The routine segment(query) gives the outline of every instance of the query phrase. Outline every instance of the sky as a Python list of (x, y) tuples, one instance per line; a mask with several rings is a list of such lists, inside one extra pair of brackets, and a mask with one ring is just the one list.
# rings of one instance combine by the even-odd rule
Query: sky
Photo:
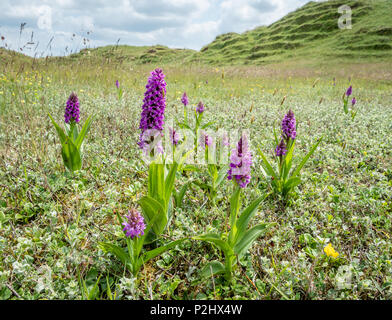
[(118, 43), (122, 45), (165, 45), (172, 48), (186, 48), (198, 50), (214, 40), (217, 35), (229, 32), (241, 33), (262, 25), (269, 25), (285, 15), (307, 3), (310, 0), (168, 0), (59, 0), (0, 0), (0, 46), (20, 51), (31, 56), (64, 55), (86, 48), (91, 48)]

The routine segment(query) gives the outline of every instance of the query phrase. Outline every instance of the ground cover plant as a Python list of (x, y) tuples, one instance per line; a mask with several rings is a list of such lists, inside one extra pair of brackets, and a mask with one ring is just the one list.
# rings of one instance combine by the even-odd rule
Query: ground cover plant
[[(327, 39), (311, 28), (306, 19), (335, 19), (326, 14), (332, 2), (309, 4), (270, 26), (239, 35), (223, 35), (199, 52), (165, 48), (105, 47), (60, 58), (34, 59), (0, 49), (0, 299), (362, 299), (392, 299), (392, 94), (391, 65), (387, 41), (382, 50), (377, 50), (361, 38), (365, 32), (356, 25), (353, 29), (357, 42), (350, 41), (351, 33), (341, 42), (335, 33)], [(289, 59), (290, 52), (272, 54), (270, 50), (285, 37), (287, 47), (305, 34), (316, 41), (322, 54), (341, 46), (333, 58), (318, 57)], [(390, 6), (389, 2), (349, 1), (361, 14), (358, 18), (378, 44), (389, 39), (390, 30), (373, 25), (378, 12)], [(241, 48), (242, 42), (251, 43), (257, 38), (270, 39), (263, 48)], [(358, 53), (361, 44), (370, 57)]]
[[(279, 127), (284, 116), (290, 109), (294, 112), (297, 124), (296, 151), (305, 155), (317, 139), (324, 137), (317, 150), (302, 169), (302, 183), (294, 188), (286, 204), (271, 196), (262, 201), (249, 227), (262, 223), (272, 224), (262, 237), (256, 239), (243, 256), (236, 257), (231, 282), (218, 275), (201, 277), (200, 272), (210, 262), (226, 263), (223, 252), (206, 242), (187, 239), (145, 263), (136, 276), (117, 258), (103, 250), (99, 243), (112, 243), (123, 248), (125, 233), (119, 226), (117, 214), (124, 218), (133, 207), (147, 216), (140, 205), (148, 191), (148, 166), (144, 163), (137, 143), (140, 139), (139, 121), (146, 79), (152, 68), (143, 67), (134, 75), (113, 72), (112, 78), (101, 84), (95, 72), (75, 68), (75, 72), (81, 75), (79, 82), (53, 71), (50, 66), (43, 65), (38, 69), (22, 71), (7, 69), (1, 75), (1, 128), (1, 165), (0, 241), (1, 245), (1, 298), (6, 299), (70, 298), (125, 299), (188, 299), (199, 298), (236, 299), (340, 299), (391, 298), (391, 241), (391, 143), (390, 82), (355, 78), (355, 67), (346, 71), (352, 78), (336, 77), (334, 86), (332, 74), (321, 79), (313, 76), (290, 76), (279, 78), (263, 76), (246, 67), (226, 68), (224, 79), (220, 69), (206, 67), (195, 73), (169, 65), (164, 68), (167, 84), (167, 104), (165, 114), (167, 119), (183, 106), (181, 100), (184, 91), (206, 102), (205, 119), (229, 130), (236, 127), (233, 118), (249, 131), (249, 141), (253, 154), (252, 174), (243, 200), (243, 209), (270, 192), (270, 182), (262, 174), (262, 160), (256, 151), (262, 141), (261, 151), (272, 158), (276, 147), (273, 129)], [(211, 202), (206, 191), (194, 184), (190, 184), (180, 206), (172, 205), (172, 219), (156, 241), (143, 249), (142, 254), (186, 237), (196, 237), (229, 229), (230, 203), (232, 184), (226, 176), (217, 191), (219, 203)], [(58, 115), (63, 114), (67, 98), (72, 89), (77, 93), (81, 107), (81, 118), (86, 119), (88, 114), (95, 114), (94, 124), (86, 138), (83, 168), (72, 173), (65, 171), (55, 130), (46, 116), (48, 112)], [(342, 113), (341, 97), (350, 84), (355, 84), (357, 116), (353, 119)], [(173, 188), (179, 192), (190, 179), (205, 181), (208, 169), (205, 165), (203, 170), (177, 172)], [(124, 92), (122, 99), (118, 101), (115, 80), (120, 79)], [(300, 157), (293, 165), (299, 165)]]

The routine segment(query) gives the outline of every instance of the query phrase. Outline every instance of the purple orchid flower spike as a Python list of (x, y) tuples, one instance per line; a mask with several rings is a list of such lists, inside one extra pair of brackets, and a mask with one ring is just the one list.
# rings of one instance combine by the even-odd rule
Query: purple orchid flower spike
[(184, 92), (182, 98), (181, 97), (181, 102), (182, 102), (184, 106), (186, 106), (190, 103), (189, 102), (186, 92)]
[(247, 136), (244, 133), (238, 143), (237, 148), (233, 149), (230, 158), (231, 162), (230, 164), (230, 168), (228, 172), (228, 180), (234, 180), (242, 188), (244, 188), (250, 183), (251, 175), (252, 156), (249, 147)]
[(202, 102), (199, 102), (196, 109), (196, 112), (200, 114), (204, 112), (205, 108), (205, 107)]
[(166, 88), (165, 75), (161, 69), (156, 69), (152, 71), (147, 83), (143, 103), (139, 129), (143, 130), (141, 131), (139, 146), (142, 147), (144, 141), (142, 138), (147, 130), (157, 130), (161, 132), (163, 130), (164, 120), (164, 115), (166, 104)]
[(347, 89), (346, 94), (347, 97), (351, 96), (352, 92), (352, 86), (350, 85), (351, 86)]
[(126, 215), (127, 221), (122, 223), (123, 227), (124, 226), (123, 230), (126, 234), (126, 237), (131, 237), (131, 239), (138, 238), (142, 235), (144, 235), (144, 231), (146, 228), (145, 222), (143, 217), (136, 209), (132, 209), (128, 211), (129, 215), (127, 217)]
[(72, 92), (67, 101), (65, 111), (64, 117), (65, 121), (67, 124), (73, 121), (74, 121), (79, 124), (80, 118), (79, 101), (77, 95), (73, 92)]

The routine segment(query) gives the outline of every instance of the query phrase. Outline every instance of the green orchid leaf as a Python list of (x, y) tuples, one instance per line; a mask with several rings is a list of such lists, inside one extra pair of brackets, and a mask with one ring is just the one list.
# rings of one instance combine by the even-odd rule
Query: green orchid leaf
[(182, 208), (183, 199), (187, 190), (188, 190), (189, 184), (192, 182), (188, 182), (183, 185), (179, 192), (175, 192), (175, 203), (176, 207)]
[(160, 202), (149, 196), (144, 196), (138, 202), (148, 223), (151, 223), (151, 227), (154, 233), (158, 236), (163, 232), (165, 228), (168, 221), (168, 217), (167, 216), (164, 208)]
[(67, 140), (67, 136), (64, 131), (55, 121), (49, 113), (48, 114), (57, 132), (60, 139), (62, 145)]
[(298, 166), (293, 173), (291, 177), (296, 177), (299, 173), (302, 168), (306, 163), (313, 153), (314, 153), (318, 146), (321, 142), (323, 138), (320, 138), (317, 143), (314, 144), (311, 149)]
[(248, 227), (250, 221), (256, 213), (259, 205), (266, 197), (262, 196), (253, 201), (241, 214), (238, 219), (236, 225), (236, 233), (232, 236), (233, 243), (236, 243), (238, 239), (243, 237), (244, 233)]
[(150, 196), (155, 199), (165, 199), (165, 192), (164, 194), (165, 187), (164, 168), (164, 164), (158, 163), (154, 163), (154, 162), (150, 164), (149, 169), (149, 176), (148, 180), (149, 192), (148, 191), (149, 196)]
[(216, 166), (217, 165), (211, 164), (207, 165), (209, 174), (213, 181), (215, 181), (216, 180), (218, 176), (218, 172)]
[(72, 172), (78, 170), (80, 170), (82, 166), (82, 161), (80, 153), (72, 141), (68, 136), (66, 136), (66, 140), (62, 145), (62, 156), (64, 164), (68, 170), (69, 169)]
[(224, 180), (227, 175), (228, 170), (226, 166), (225, 166), (223, 167), (222, 167), (219, 171), (217, 179), (216, 179), (214, 188), (218, 188)]
[(217, 261), (211, 261), (213, 262), (209, 262), (206, 266), (204, 266), (200, 273), (200, 275), (202, 278), (206, 278), (225, 273), (225, 267), (221, 262)]
[(70, 124), (65, 124), (66, 131), (68, 136), (74, 143), (78, 136), (78, 128), (75, 122), (72, 121)]
[(233, 251), (232, 250), (228, 243), (225, 241), (221, 239), (220, 235), (215, 234), (211, 233), (212, 234), (207, 234), (199, 236), (194, 237), (191, 239), (203, 241), (210, 242), (214, 244), (224, 252), (226, 253), (230, 253)]
[(348, 97), (347, 99), (343, 99), (344, 105), (343, 104), (345, 114), (348, 114), (349, 110), (348, 109)]
[(278, 178), (278, 177), (274, 170), (263, 153), (259, 147), (258, 149), (259, 153), (262, 158), (263, 162), (262, 165), (264, 169), (267, 173), (270, 176), (277, 180)]
[(211, 126), (215, 123), (215, 121), (211, 121), (205, 124), (200, 128), (205, 129)]
[(101, 250), (107, 253), (110, 253), (117, 257), (124, 265), (128, 266), (131, 262), (130, 258), (126, 251), (122, 248), (113, 244), (106, 242), (100, 242), (98, 245)]
[(185, 123), (177, 122), (178, 127), (182, 129), (187, 129), (192, 131), (192, 129), (189, 125)]
[(282, 176), (284, 182), (286, 180), (289, 174), (292, 164), (293, 154), (295, 143), (295, 141), (293, 141), (285, 157), (284, 158), (284, 168)]
[(238, 239), (234, 247), (234, 252), (240, 257), (244, 255), (255, 240), (267, 231), (267, 230), (270, 225), (268, 224), (259, 224), (245, 232), (242, 237)]
[(81, 147), (84, 139), (90, 128), (92, 120), (93, 120), (93, 116), (90, 116), (86, 121), (83, 126), (81, 131), (80, 132), (77, 136), (76, 140), (73, 141), (75, 141), (75, 145), (79, 151)]
[(162, 246), (153, 250), (149, 251), (144, 254), (143, 255), (141, 260), (145, 263), (150, 260), (169, 250), (179, 244), (188, 239), (190, 238), (184, 238), (172, 242), (164, 246)]
[(301, 183), (303, 181), (298, 177), (292, 177), (284, 184), (283, 189), (283, 194), (287, 194), (292, 189)]
[(176, 164), (175, 162), (172, 166), (171, 164), (171, 168), (165, 180), (165, 199), (166, 205), (169, 201), (172, 193), (173, 192), (174, 184), (175, 179), (178, 166), (177, 162)]

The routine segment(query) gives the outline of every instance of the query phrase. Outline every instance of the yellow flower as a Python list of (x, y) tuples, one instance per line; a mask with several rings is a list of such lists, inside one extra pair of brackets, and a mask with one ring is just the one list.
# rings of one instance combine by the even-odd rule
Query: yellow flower
[(335, 250), (332, 246), (330, 242), (324, 249), (325, 254), (330, 257), (332, 256), (333, 258), (337, 258), (339, 255), (339, 253), (335, 251)]

